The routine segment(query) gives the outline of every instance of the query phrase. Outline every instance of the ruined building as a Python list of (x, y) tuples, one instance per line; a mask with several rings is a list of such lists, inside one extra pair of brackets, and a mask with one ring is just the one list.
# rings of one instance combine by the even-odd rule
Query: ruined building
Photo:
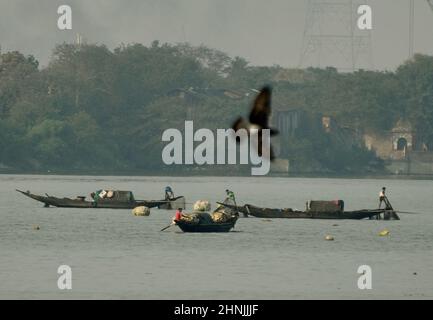
[(377, 156), (386, 161), (386, 167), (390, 173), (397, 174), (403, 174), (426, 175), (433, 174), (433, 150), (430, 150), (428, 142), (420, 141), (417, 137), (416, 131), (408, 121), (403, 120), (399, 120), (391, 130), (387, 131), (372, 133), (374, 132), (366, 132), (364, 135), (365, 146), (370, 150), (375, 151)]

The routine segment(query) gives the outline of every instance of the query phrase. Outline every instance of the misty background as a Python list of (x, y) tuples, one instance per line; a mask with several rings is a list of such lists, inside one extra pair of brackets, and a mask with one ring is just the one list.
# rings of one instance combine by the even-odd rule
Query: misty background
[[(111, 0), (96, 0), (92, 1), (78, 0), (40, 0), (36, 1), (20, 0), (0, 0), (0, 43), (3, 52), (11, 50), (18, 50), (26, 54), (33, 54), (43, 66), (47, 65), (55, 44), (74, 41), (77, 33), (81, 34), (88, 43), (106, 44), (111, 49), (122, 43), (141, 43), (148, 45), (154, 40), (171, 43), (188, 42), (195, 45), (203, 44), (226, 52), (230, 55), (244, 57), (254, 65), (280, 65), (284, 67), (297, 67), (300, 60), (307, 2), (302, 0), (271, 0), (267, 1), (251, 0), (131, 0), (127, 1)], [(370, 0), (373, 11), (372, 47), (374, 67), (380, 70), (393, 70), (407, 58), (409, 53), (409, 0)], [(433, 54), (433, 14), (425, 0), (417, 0), (415, 6), (415, 53)], [(63, 4), (71, 5), (73, 12), (73, 31), (61, 31), (57, 29), (57, 7)]]

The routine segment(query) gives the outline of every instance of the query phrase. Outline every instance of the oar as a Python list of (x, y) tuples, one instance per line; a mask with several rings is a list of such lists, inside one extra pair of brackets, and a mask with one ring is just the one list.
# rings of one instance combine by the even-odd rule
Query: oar
[(160, 230), (160, 232), (164, 231), (171, 227), (172, 226), (176, 224), (174, 223), (171, 224)]

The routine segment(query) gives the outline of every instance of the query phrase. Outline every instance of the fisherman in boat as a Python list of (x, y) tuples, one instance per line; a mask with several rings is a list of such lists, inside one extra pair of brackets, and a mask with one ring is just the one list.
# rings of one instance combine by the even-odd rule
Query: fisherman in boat
[(175, 196), (174, 197), (174, 192), (172, 190), (170, 186), (166, 186), (165, 191), (165, 200), (170, 200), (174, 198)]
[(383, 187), (381, 192), (379, 194), (379, 201), (380, 199), (379, 208), (380, 210), (382, 203), (384, 203), (386, 208), (387, 204), (386, 200), (386, 196), (385, 191), (386, 193), (386, 187)]
[(235, 204), (236, 205), (235, 195), (234, 192), (230, 191), (231, 190), (226, 189), (226, 193), (228, 198), (232, 200)]
[(178, 210), (177, 210), (174, 218), (174, 222), (182, 220), (182, 208), (178, 208)]
[[(232, 200), (235, 206), (237, 207), (237, 202), (236, 204), (235, 196), (234, 192), (230, 191), (232, 190), (226, 189), (226, 192), (228, 199)], [(245, 211), (243, 214), (244, 217), (248, 217), (248, 215)], [(235, 215), (239, 216), (239, 212), (237, 210), (235, 214)]]

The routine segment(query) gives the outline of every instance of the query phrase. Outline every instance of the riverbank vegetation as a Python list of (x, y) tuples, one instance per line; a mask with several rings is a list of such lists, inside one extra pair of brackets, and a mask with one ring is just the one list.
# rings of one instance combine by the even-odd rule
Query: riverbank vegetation
[[(351, 73), (339, 73), (334, 68), (300, 70), (283, 68), (279, 66), (253, 66), (241, 57), (231, 57), (222, 52), (202, 46), (160, 44), (156, 41), (149, 46), (138, 44), (122, 45), (112, 51), (103, 45), (86, 44), (82, 45), (62, 44), (55, 48), (49, 65), (41, 68), (34, 56), (26, 56), (19, 52), (4, 52), (0, 54), (0, 170), (31, 171), (112, 172), (154, 172), (181, 171), (185, 168), (166, 168), (161, 159), (161, 133), (168, 128), (183, 128), (183, 121), (193, 119), (197, 128), (227, 128), (239, 114), (245, 114), (253, 97), (252, 89), (258, 89), (265, 83), (274, 87), (274, 103), (287, 108), (328, 115), (337, 121), (339, 126), (359, 130), (389, 130), (399, 118), (408, 119), (418, 131), (418, 137), (433, 143), (433, 57), (418, 55), (392, 72), (362, 71)], [(320, 132), (289, 141), (289, 157), (295, 157), (300, 162), (313, 159), (318, 171), (339, 173), (349, 171), (361, 172), (375, 161), (372, 153), (360, 147), (351, 151), (331, 139), (325, 141)], [(235, 173), (238, 169), (222, 169), (208, 168), (212, 170)]]

